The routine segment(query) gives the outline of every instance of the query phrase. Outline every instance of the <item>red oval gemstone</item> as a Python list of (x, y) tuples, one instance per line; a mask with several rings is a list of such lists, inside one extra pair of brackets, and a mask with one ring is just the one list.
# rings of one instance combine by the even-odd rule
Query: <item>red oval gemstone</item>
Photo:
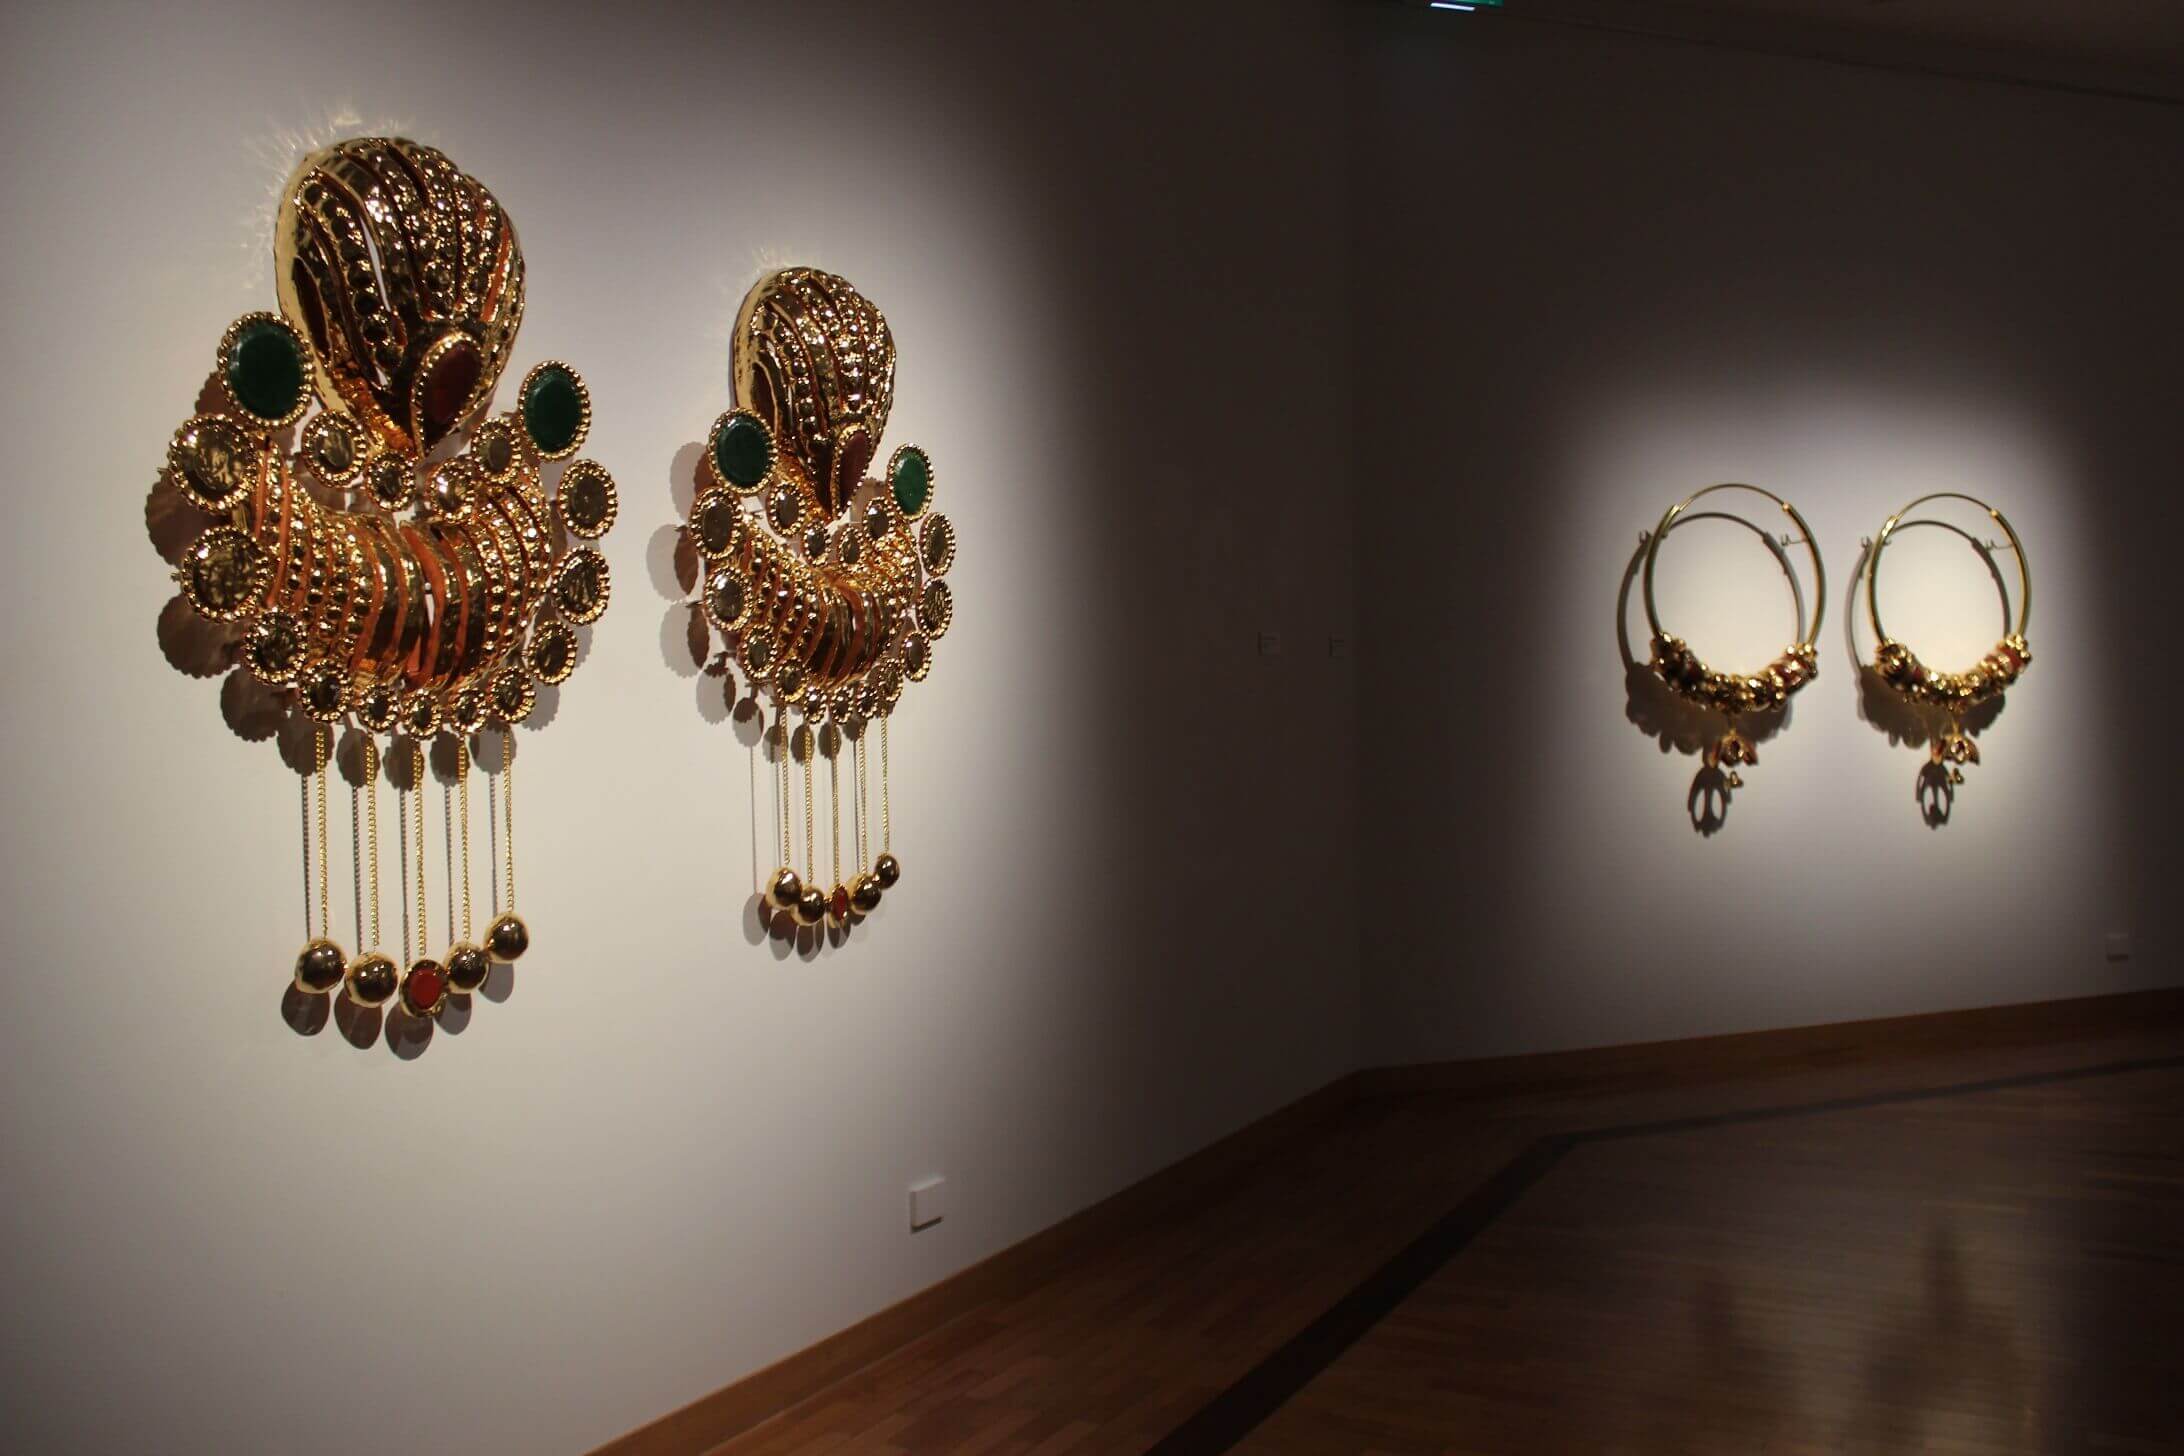
[(875, 455), (875, 442), (860, 421), (842, 428), (836, 439), (832, 472), (831, 490), (827, 504), (830, 512), (839, 512), (847, 506), (862, 480)]
[(466, 338), (461, 338), (434, 361), (420, 388), (419, 397), (424, 444), (428, 447), (446, 436), (459, 421), (480, 377), (482, 360), (475, 346)]
[(837, 885), (832, 894), (830, 901), (830, 910), (833, 918), (839, 922), (847, 919), (850, 911), (850, 898), (846, 885)]
[(441, 1002), (447, 989), (446, 970), (437, 962), (425, 960), (413, 964), (404, 982), (403, 993), (405, 1004), (418, 1015), (429, 1015)]

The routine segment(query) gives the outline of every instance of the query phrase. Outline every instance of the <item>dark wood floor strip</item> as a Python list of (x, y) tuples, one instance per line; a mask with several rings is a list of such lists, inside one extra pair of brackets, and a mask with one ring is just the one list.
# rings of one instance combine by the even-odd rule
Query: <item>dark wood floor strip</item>
[(1573, 1142), (1565, 1136), (1541, 1137), (1315, 1320), (1152, 1447), (1147, 1456), (1203, 1456), (1228, 1450), (1394, 1309), (1553, 1168)]
[(2156, 1070), (2184, 1069), (2184, 1055), (2122, 1060), (2067, 1069), (2006, 1076), (1929, 1088), (1880, 1092), (1809, 1102), (1730, 1111), (1583, 1130), (1568, 1135), (1572, 1141), (1579, 1143), (1673, 1134), (1791, 1118), (1947, 1099), (1983, 1093), (2035, 1087)]
[(1584, 1143), (1663, 1135), (2042, 1086), (2149, 1071), (2184, 1068), (2184, 1055), (2134, 1059), (1959, 1083), (1596, 1128), (1541, 1137), (1321, 1315), (1149, 1448), (1147, 1456), (1212, 1456), (1230, 1450), (1428, 1281), (1553, 1168), (1568, 1151)]

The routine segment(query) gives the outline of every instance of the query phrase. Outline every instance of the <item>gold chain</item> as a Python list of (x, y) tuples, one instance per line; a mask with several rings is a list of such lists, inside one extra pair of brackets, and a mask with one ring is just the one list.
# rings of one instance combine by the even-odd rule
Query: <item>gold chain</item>
[(891, 853), (891, 812), (889, 778), (889, 719), (883, 716), (880, 721), (881, 733), (881, 768), (882, 790), (881, 800), (882, 836), (882, 853)]
[(804, 799), (807, 860), (807, 887), (813, 887), (816, 877), (816, 851), (814, 805), (814, 767), (811, 756), (816, 750), (815, 740), (811, 745), (804, 762)]
[(833, 884), (837, 886), (842, 884), (841, 862), (840, 809), (839, 741), (837, 737), (835, 752), (829, 756), (830, 804), (830, 845), (832, 854)]
[(502, 796), (504, 813), (503, 841), (505, 865), (505, 912), (511, 914), (515, 912), (515, 861), (513, 843), (513, 776), (512, 725), (504, 725), (502, 737)]
[(777, 752), (779, 779), (779, 807), (782, 849), (781, 865), (786, 868), (793, 865), (793, 853), (790, 808), (789, 736), (784, 705), (779, 711), (777, 722)]
[(314, 745), (316, 755), (317, 843), (319, 866), (319, 939), (328, 938), (330, 888), (329, 883), (327, 767), (331, 752), (330, 730), (323, 723), (315, 728)]
[(352, 871), (352, 903), (354, 907), (358, 949), (363, 949), (364, 935), (362, 844), (362, 823), (361, 786), (351, 783)]
[(862, 875), (867, 865), (867, 781), (865, 752), (863, 747), (864, 733), (869, 724), (860, 724), (858, 734), (854, 742), (854, 760), (857, 794), (857, 809), (855, 817), (857, 871)]
[(367, 736), (365, 740), (365, 752), (369, 861), (369, 877), (371, 896), (371, 941), (368, 949), (377, 950), (381, 943), (381, 898), (379, 868), (379, 836), (376, 787), (379, 769), (379, 756), (375, 739)]
[(465, 739), (458, 739), (459, 761), (458, 780), (461, 822), (462, 890), (462, 940), (470, 943), (473, 931), (470, 830), (471, 810), (469, 776), (469, 742)]
[(414, 762), (413, 817), (416, 852), (417, 886), (417, 936), (416, 957), (421, 959), (428, 954), (428, 904), (424, 846), (425, 815), (424, 790), (426, 779), (426, 756), (422, 743), (413, 743)]

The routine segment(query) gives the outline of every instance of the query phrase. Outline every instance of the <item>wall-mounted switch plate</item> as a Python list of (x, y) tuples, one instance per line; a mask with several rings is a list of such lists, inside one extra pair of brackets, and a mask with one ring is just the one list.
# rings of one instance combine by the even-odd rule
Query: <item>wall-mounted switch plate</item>
[(2105, 936), (2104, 945), (2106, 959), (2110, 961), (2121, 961), (2130, 959), (2132, 955), (2132, 936), (2127, 932), (2112, 932)]
[(1328, 656), (1333, 659), (1346, 659), (1350, 653), (1350, 645), (1349, 640), (1346, 636), (1336, 635), (1330, 635), (1327, 640), (1327, 646)]
[(1282, 655), (1283, 645), (1281, 633), (1273, 631), (1261, 631), (1258, 636), (1258, 653), (1263, 657), (1272, 657)]
[(913, 1184), (909, 1190), (910, 1227), (914, 1231), (921, 1230), (942, 1220), (947, 1212), (946, 1178), (936, 1176)]

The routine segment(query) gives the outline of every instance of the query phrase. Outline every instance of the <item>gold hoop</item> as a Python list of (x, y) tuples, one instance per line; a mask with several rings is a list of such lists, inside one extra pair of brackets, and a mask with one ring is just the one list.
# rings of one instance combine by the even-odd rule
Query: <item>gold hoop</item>
[[(1977, 747), (1963, 730), (1960, 718), (1971, 709), (1999, 697), (2018, 679), (2033, 659), (2026, 636), (2032, 592), (2029, 558), (2020, 537), (2003, 513), (1988, 503), (1964, 492), (1942, 491), (1919, 496), (1888, 517), (1867, 554), (1864, 570), (1867, 610), (1875, 641), (1873, 669), (1887, 685), (1909, 700), (1943, 709), (1951, 721), (1932, 743), (1933, 762), (1950, 764), (1952, 781), (1962, 782), (1961, 765), (1980, 761)], [(1886, 634), (1878, 604), (1879, 565), (1887, 544), (1910, 512), (1927, 501), (1961, 500), (1981, 508), (2003, 532), (2019, 565), (2020, 589), (2014, 626), (2010, 621), (2005, 593), (2005, 636), (1974, 666), (1960, 673), (1927, 667), (1906, 644)], [(1994, 543), (1982, 543), (1966, 534), (1991, 569)]]
[[(1642, 580), (1642, 599), (1652, 637), (1653, 668), (1671, 690), (1688, 700), (1732, 715), (1779, 707), (1788, 696), (1818, 674), (1816, 646), (1825, 608), (1826, 582), (1824, 563), (1810, 527), (1792, 504), (1762, 487), (1727, 481), (1697, 490), (1669, 509), (1647, 541)], [(1797, 535), (1781, 544), (1804, 544), (1814, 569), (1814, 589), (1809, 619), (1798, 638), (1774, 662), (1752, 675), (1733, 675), (1710, 668), (1691, 653), (1682, 639), (1667, 632), (1659, 617), (1653, 585), (1660, 543), (1697, 500), (1723, 489), (1753, 492), (1774, 503), (1796, 527)], [(1788, 569), (1784, 551), (1767, 536), (1771, 548)]]

